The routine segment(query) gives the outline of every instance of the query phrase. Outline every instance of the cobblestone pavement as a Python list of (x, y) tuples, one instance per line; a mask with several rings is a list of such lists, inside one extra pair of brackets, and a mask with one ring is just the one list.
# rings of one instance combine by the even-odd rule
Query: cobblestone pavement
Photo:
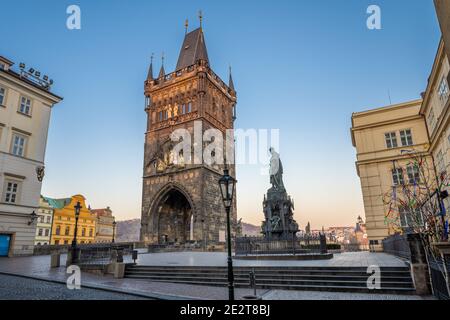
[(403, 295), (381, 294), (353, 293), (334, 292), (308, 291), (295, 291), (277, 290), (273, 290), (262, 296), (264, 300), (433, 300), (434, 298), (429, 296), (425, 297), (418, 296), (414, 295)]
[(124, 294), (109, 292), (101, 290), (91, 289), (82, 287), (80, 290), (70, 290), (63, 284), (58, 284), (44, 281), (4, 275), (0, 275), (0, 300), (131, 300), (143, 300), (144, 298)]
[[(205, 299), (222, 300), (227, 299), (228, 292), (226, 287), (215, 287), (158, 282), (134, 279), (116, 279), (111, 275), (101, 276), (83, 272), (81, 282), (85, 286), (141, 295), (152, 298), (173, 299)], [(405, 264), (401, 259), (381, 253), (372, 254), (368, 253), (336, 254), (334, 259), (323, 261), (253, 261), (235, 260), (233, 265), (268, 265), (331, 266), (355, 266), (377, 264), (381, 266), (404, 266)], [(61, 282), (64, 287), (68, 276), (64, 267), (50, 269), (50, 256), (31, 256), (33, 257), (0, 258), (0, 272), (18, 274)], [(419, 300), (423, 298), (416, 296), (369, 294), (327, 292), (294, 291), (274, 290), (258, 290), (258, 295), (263, 296), (265, 300), (306, 300), (310, 299), (329, 300), (406, 300), (414, 299)], [(226, 266), (226, 255), (222, 253), (211, 253), (179, 252), (181, 253), (140, 254), (138, 264), (145, 265), (221, 265)], [(251, 289), (239, 289), (235, 291), (237, 300), (245, 295), (253, 294)], [(61, 266), (65, 265), (65, 254), (61, 258)], [(33, 280), (23, 279), (27, 282)]]

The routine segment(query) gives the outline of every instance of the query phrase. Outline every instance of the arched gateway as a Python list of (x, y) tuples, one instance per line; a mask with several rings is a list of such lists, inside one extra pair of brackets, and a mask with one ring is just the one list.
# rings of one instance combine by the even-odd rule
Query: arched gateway
[(194, 211), (192, 203), (188, 195), (179, 188), (170, 185), (161, 192), (160, 196), (155, 199), (150, 215), (152, 218), (153, 229), (159, 244), (172, 243), (184, 243), (195, 240), (194, 235)]

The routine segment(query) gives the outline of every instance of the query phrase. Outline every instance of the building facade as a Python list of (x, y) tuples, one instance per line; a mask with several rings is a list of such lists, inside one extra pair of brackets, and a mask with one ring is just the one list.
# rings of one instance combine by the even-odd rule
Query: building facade
[(356, 149), (357, 155), (356, 167), (361, 183), (366, 220), (366, 226), (369, 243), (376, 249), (381, 249), (381, 240), (394, 233), (399, 231), (394, 225), (389, 223), (387, 215), (389, 207), (383, 199), (384, 195), (405, 182), (415, 183), (415, 170), (410, 163), (411, 152), (424, 157), (428, 162), (433, 163), (429, 151), (429, 143), (426, 122), (420, 112), (423, 100), (418, 100), (352, 114), (352, 124), (351, 133), (353, 145)]
[(51, 245), (66, 245), (71, 244), (74, 237), (75, 229), (75, 207), (79, 201), (81, 206), (77, 229), (77, 243), (82, 244), (89, 244), (95, 242), (95, 235), (97, 218), (86, 205), (86, 199), (81, 195), (75, 195), (70, 198), (58, 199), (54, 199), (45, 197), (46, 200), (54, 210), (54, 214), (51, 237)]
[(50, 244), (52, 224), (53, 222), (53, 209), (45, 198), (41, 196), (39, 203), (38, 215), (36, 227), (35, 245), (39, 246), (42, 245), (48, 245)]
[[(232, 141), (235, 116), (236, 94), (231, 76), (227, 85), (211, 69), (202, 27), (186, 34), (180, 52), (175, 72), (167, 74), (162, 66), (157, 78), (153, 78), (153, 62), (150, 66), (145, 86), (147, 125), (145, 140), (141, 230), (141, 240), (150, 243), (184, 243), (190, 241), (202, 242), (206, 244), (225, 241), (226, 215), (220, 194), (218, 180), (223, 174), (223, 157), (221, 163), (207, 163), (203, 158), (206, 142), (202, 139), (207, 129), (218, 129), (224, 138), (229, 133)], [(177, 129), (186, 129), (189, 133), (186, 139), (192, 142), (188, 149), (179, 151), (174, 148), (176, 143), (171, 139), (171, 134)], [(236, 197), (234, 197), (232, 212), (232, 225), (236, 225), (237, 216), (236, 209)], [(193, 157), (196, 148), (202, 149), (200, 159)], [(235, 165), (230, 163), (230, 174), (235, 177)], [(215, 156), (216, 149), (210, 155)]]
[(63, 99), (50, 92), (51, 81), (45, 76), (46, 81), (40, 77), (40, 73), (32, 69), (25, 71), (25, 65), (21, 64), (19, 73), (13, 70), (13, 62), (0, 56), (0, 197), (0, 256), (27, 255), (32, 254), (35, 241), (36, 227), (36, 221), (35, 217), (39, 208), (39, 202), (44, 169), (44, 162), (50, 116), (52, 107)]
[(97, 218), (96, 226), (95, 241), (97, 243), (109, 243), (113, 241), (113, 236), (117, 235), (114, 222), (115, 222), (115, 218), (112, 214), (110, 207), (102, 209), (92, 209), (91, 211), (93, 215)]

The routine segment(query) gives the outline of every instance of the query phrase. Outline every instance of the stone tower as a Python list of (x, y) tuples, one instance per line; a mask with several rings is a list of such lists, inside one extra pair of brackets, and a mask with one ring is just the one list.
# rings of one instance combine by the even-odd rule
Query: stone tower
[[(203, 139), (198, 143), (206, 130), (213, 128), (220, 130), (223, 136), (233, 130), (236, 113), (236, 93), (230, 71), (228, 86), (211, 70), (202, 26), (191, 32), (186, 32), (175, 71), (167, 74), (164, 69), (164, 59), (157, 79), (153, 75), (153, 58), (149, 69), (145, 87), (147, 126), (145, 137), (141, 232), (141, 240), (150, 243), (176, 243), (197, 242), (205, 245), (225, 242), (226, 215), (221, 198), (218, 182), (223, 173), (223, 163), (206, 163), (203, 158), (204, 154), (202, 149), (200, 162), (192, 156), (192, 161), (184, 161), (185, 154), (178, 154), (180, 161), (173, 161), (175, 143), (170, 135), (179, 128), (188, 130), (192, 143), (191, 151), (206, 144)], [(236, 226), (236, 198), (235, 196), (232, 211), (232, 225)], [(231, 176), (235, 176), (235, 167), (232, 163), (229, 167)]]

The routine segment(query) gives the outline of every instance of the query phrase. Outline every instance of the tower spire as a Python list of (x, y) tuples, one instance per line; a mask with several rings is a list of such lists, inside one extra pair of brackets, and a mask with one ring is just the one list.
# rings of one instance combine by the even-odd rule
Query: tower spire
[(189, 22), (187, 18), (185, 21), (185, 34), (187, 34), (188, 30)]
[(230, 64), (229, 69), (229, 82), (228, 87), (233, 91), (235, 91), (234, 84), (232, 76), (232, 68)]
[(200, 29), (202, 29), (203, 14), (202, 11), (203, 10), (199, 10), (199, 14), (198, 15), (200, 23)]
[(162, 62), (161, 67), (158, 78), (161, 78), (165, 76), (164, 63), (164, 58), (165, 60), (164, 53), (165, 52), (162, 52), (161, 59)]
[(154, 54), (152, 53), (151, 57), (151, 61), (148, 72), (147, 80), (151, 80), (155, 79), (153, 77), (153, 62)]

